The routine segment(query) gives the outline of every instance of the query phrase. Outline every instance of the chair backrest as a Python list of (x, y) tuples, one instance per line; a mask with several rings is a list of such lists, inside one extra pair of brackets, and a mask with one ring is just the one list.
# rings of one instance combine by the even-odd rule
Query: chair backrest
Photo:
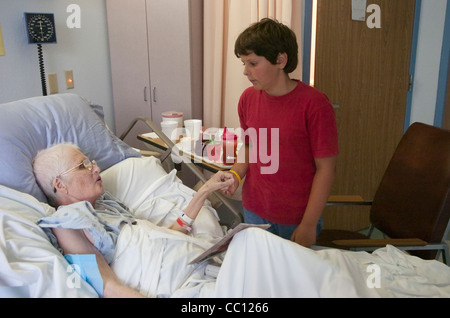
[(410, 126), (397, 147), (374, 197), (370, 215), (372, 224), (391, 238), (419, 238), (431, 243), (442, 242), (449, 222), (450, 214), (450, 132), (442, 129), (420, 123), (415, 123)]

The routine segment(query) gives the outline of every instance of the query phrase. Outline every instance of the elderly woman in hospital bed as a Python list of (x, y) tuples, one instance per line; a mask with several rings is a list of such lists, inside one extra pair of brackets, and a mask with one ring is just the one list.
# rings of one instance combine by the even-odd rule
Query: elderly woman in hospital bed
[[(313, 251), (259, 229), (251, 228), (241, 231), (234, 236), (224, 257), (215, 260), (222, 263), (217, 277), (208, 275), (205, 269), (207, 262), (189, 263), (213, 245), (214, 241), (195, 234), (195, 220), (208, 194), (229, 186), (231, 174), (217, 173), (194, 195), (184, 211), (180, 211), (177, 221), (167, 228), (136, 217), (130, 209), (104, 191), (99, 167), (72, 144), (59, 144), (39, 153), (34, 160), (33, 167), (37, 181), (54, 206), (59, 208), (50, 216), (41, 219), (37, 222), (46, 232), (53, 244), (65, 254), (68, 261), (80, 268), (81, 276), (103, 297), (281, 297), (367, 297), (390, 296), (388, 291), (385, 295), (375, 288), (381, 281), (370, 281), (364, 269), (376, 262), (377, 256), (332, 250)], [(407, 257), (393, 249), (391, 257)]]
[[(137, 292), (122, 285), (108, 265), (103, 254), (110, 255), (114, 250), (114, 243), (122, 225), (136, 223), (133, 216), (128, 209), (105, 193), (100, 175), (100, 168), (82, 153), (77, 146), (70, 144), (60, 144), (40, 152), (34, 160), (33, 168), (38, 183), (55, 207), (63, 207), (60, 214), (40, 221), (42, 227), (51, 228), (58, 244), (65, 254), (92, 254), (96, 256), (96, 260), (103, 284), (103, 290), (98, 290), (99, 294), (106, 297), (129, 296), (141, 296)], [(183, 233), (190, 232), (192, 224), (209, 194), (224, 187), (228, 187), (233, 181), (231, 177), (226, 174), (217, 174), (202, 186), (190, 202), (185, 211), (170, 228)], [(82, 202), (81, 207), (91, 211), (98, 221), (90, 216), (80, 222), (76, 219), (86, 217), (80, 212), (70, 213), (70, 209), (63, 209), (68, 206)], [(91, 217), (93, 223), (86, 225), (85, 221), (89, 222)], [(103, 230), (101, 225), (105, 225)]]

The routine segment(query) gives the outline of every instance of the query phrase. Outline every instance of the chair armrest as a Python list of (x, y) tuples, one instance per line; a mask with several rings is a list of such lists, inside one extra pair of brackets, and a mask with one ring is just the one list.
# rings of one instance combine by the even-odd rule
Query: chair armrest
[(361, 239), (339, 240), (334, 240), (333, 243), (340, 247), (383, 247), (387, 245), (400, 246), (424, 246), (428, 244), (427, 242), (420, 239), (414, 238), (410, 238), (406, 239)]
[(327, 202), (327, 205), (371, 205), (373, 201), (367, 201), (363, 199), (360, 195), (330, 195)]

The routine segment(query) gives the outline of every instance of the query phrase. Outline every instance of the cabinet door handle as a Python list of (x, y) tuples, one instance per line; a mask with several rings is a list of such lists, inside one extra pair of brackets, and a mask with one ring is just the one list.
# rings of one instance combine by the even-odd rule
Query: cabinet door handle
[(153, 87), (153, 102), (157, 103), (156, 102), (156, 87)]
[(147, 102), (148, 101), (147, 96), (147, 88), (145, 85), (144, 90), (144, 101)]

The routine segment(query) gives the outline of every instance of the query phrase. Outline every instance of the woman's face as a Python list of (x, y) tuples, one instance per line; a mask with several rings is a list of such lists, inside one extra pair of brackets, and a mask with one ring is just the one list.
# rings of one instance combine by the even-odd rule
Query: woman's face
[(60, 176), (60, 177), (64, 182), (66, 186), (68, 196), (73, 199), (74, 202), (84, 201), (88, 201), (94, 204), (98, 197), (104, 193), (104, 188), (102, 184), (102, 180), (99, 174), (101, 169), (96, 165), (92, 163), (92, 169), (90, 170), (83, 165), (84, 160), (90, 160), (81, 152), (73, 150), (73, 154), (71, 157), (71, 164), (68, 169), (75, 167), (76, 168)]

